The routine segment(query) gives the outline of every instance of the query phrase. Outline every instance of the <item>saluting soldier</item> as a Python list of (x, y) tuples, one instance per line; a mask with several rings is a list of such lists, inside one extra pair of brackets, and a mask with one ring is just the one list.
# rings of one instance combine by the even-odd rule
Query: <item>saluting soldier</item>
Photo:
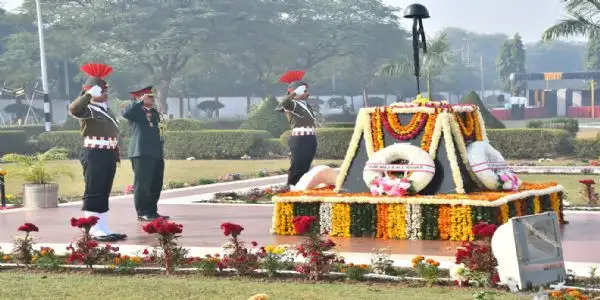
[(152, 86), (150, 86), (131, 93), (134, 100), (123, 112), (123, 117), (129, 120), (131, 127), (131, 134), (128, 152), (134, 173), (134, 200), (138, 218), (141, 221), (151, 221), (158, 217), (167, 218), (170, 217), (158, 214), (157, 206), (163, 186), (164, 166), (163, 150), (164, 140), (164, 130), (165, 120), (156, 108)]
[(94, 216), (98, 217), (98, 223), (89, 231), (93, 238), (99, 241), (115, 241), (125, 239), (127, 235), (112, 232), (108, 227), (109, 198), (116, 170), (116, 165), (119, 160), (118, 139), (119, 134), (118, 121), (107, 106), (108, 85), (104, 78), (112, 72), (112, 68), (104, 64), (91, 63), (82, 66), (81, 70), (90, 76), (83, 85), (81, 95), (69, 105), (69, 113), (80, 121), (84, 149), (81, 161), (85, 183), (85, 190), (83, 198), (83, 210), (85, 217)]
[(304, 71), (289, 71), (280, 78), (281, 82), (288, 83), (287, 95), (276, 110), (284, 112), (290, 124), (292, 131), (288, 144), (291, 151), (291, 161), (288, 176), (287, 184), (291, 186), (295, 185), (304, 174), (308, 172), (315, 155), (317, 146), (316, 129), (316, 117), (315, 113), (306, 100), (309, 96), (307, 83), (301, 81), (304, 75)]

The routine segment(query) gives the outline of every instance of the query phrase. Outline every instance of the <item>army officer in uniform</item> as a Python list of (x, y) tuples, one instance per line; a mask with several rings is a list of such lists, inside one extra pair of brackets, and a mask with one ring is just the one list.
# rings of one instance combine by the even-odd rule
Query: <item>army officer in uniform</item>
[(151, 221), (159, 217), (167, 218), (169, 217), (158, 214), (157, 207), (163, 185), (164, 167), (163, 150), (164, 140), (163, 135), (164, 121), (161, 115), (156, 108), (153, 91), (151, 86), (139, 90), (131, 93), (134, 100), (123, 112), (123, 117), (130, 121), (131, 131), (130, 143), (128, 149), (128, 153), (134, 173), (134, 201), (137, 214), (139, 221)]

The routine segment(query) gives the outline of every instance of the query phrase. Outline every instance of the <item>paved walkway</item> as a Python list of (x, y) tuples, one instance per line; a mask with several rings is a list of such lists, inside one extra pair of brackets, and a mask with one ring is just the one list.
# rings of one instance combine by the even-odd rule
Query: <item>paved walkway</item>
[[(198, 187), (165, 192), (159, 207), (160, 213), (172, 216), (173, 220), (184, 225), (183, 235), (180, 242), (186, 247), (207, 247), (213, 249), (220, 247), (226, 240), (219, 227), (222, 222), (234, 222), (242, 225), (245, 229), (240, 237), (247, 241), (256, 241), (262, 245), (274, 243), (279, 244), (293, 244), (299, 241), (299, 237), (270, 235), (270, 229), (273, 206), (244, 204), (240, 205), (195, 203), (179, 204), (182, 198), (193, 199), (197, 195), (279, 183), (286, 177), (279, 176), (254, 180)], [(58, 208), (33, 211), (21, 209), (0, 211), (0, 243), (11, 243), (16, 233), (16, 228), (24, 222), (31, 222), (39, 226), (40, 232), (35, 235), (37, 244), (67, 244), (78, 235), (78, 231), (69, 224), (70, 217), (81, 217), (80, 204), (68, 204)], [(570, 224), (562, 228), (563, 250), (567, 261), (600, 264), (600, 213), (582, 212), (569, 212), (565, 215)], [(390, 247), (393, 254), (405, 256), (420, 254), (434, 256), (454, 256), (455, 248), (459, 243), (447, 241), (423, 241), (383, 240), (367, 238), (334, 238), (339, 252), (368, 253), (374, 248)], [(130, 236), (122, 245), (154, 245), (154, 238), (141, 230), (141, 223), (136, 220), (131, 196), (122, 196), (111, 199), (111, 213), (109, 223), (114, 231), (126, 233)]]

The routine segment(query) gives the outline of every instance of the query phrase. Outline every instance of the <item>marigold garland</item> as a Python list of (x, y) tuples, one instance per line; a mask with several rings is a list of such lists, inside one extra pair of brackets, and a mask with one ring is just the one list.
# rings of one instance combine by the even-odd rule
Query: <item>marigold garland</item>
[(351, 219), (350, 210), (350, 204), (344, 203), (337, 203), (332, 206), (331, 229), (330, 236), (350, 237), (350, 217)]
[(474, 126), (475, 134), (474, 139), (475, 137), (475, 141), (483, 141), (484, 139), (482, 127), (482, 125), (480, 122), (479, 114), (480, 114), (478, 110), (471, 113), (475, 121), (474, 122)]
[(533, 201), (534, 214), (537, 214), (541, 212), (541, 208), (540, 197), (538, 196), (534, 196)]
[(439, 234), (441, 239), (446, 240), (450, 239), (450, 233), (451, 211), (451, 206), (449, 205), (440, 205), (439, 207), (438, 226)]
[(294, 213), (294, 203), (276, 203), (276, 209), (277, 213), (276, 214), (275, 227), (274, 229), (276, 234), (285, 235), (294, 235), (295, 231), (293, 223)]
[(508, 222), (509, 216), (509, 208), (507, 204), (504, 204), (500, 206), (500, 218), (501, 224)]
[(375, 152), (383, 148), (384, 148), (383, 132), (382, 127), (381, 114), (379, 108), (376, 108), (375, 112), (371, 115), (370, 120), (371, 118), (371, 132), (373, 147), (373, 151)]
[(465, 117), (465, 121), (460, 115), (460, 113), (455, 113), (455, 116), (464, 138), (468, 140), (473, 139), (473, 135), (476, 131), (476, 127), (475, 123), (476, 123), (473, 117), (472, 112), (466, 112), (464, 113)]
[(516, 201), (515, 200), (514, 204), (516, 216), (523, 216), (522, 205), (522, 199), (520, 199)]
[(428, 114), (420, 112), (414, 114), (408, 124), (403, 126), (400, 122), (397, 113), (393, 112), (392, 107), (388, 107), (384, 109), (386, 110), (380, 112), (381, 118), (382, 123), (387, 132), (391, 134), (395, 138), (399, 140), (409, 140), (415, 138), (420, 132), (424, 126), (428, 118)]
[(388, 211), (389, 205), (387, 204), (377, 204), (377, 231), (376, 236), (377, 238), (388, 239), (390, 238), (387, 228), (388, 218)]
[(557, 193), (552, 193), (550, 194), (551, 204), (552, 210), (556, 213), (560, 223), (562, 224), (563, 223), (562, 216), (560, 208), (560, 204), (561, 200), (559, 194)]
[(471, 206), (456, 205), (458, 206), (451, 206), (450, 211), (450, 240), (457, 241), (470, 241), (474, 239), (472, 231), (472, 224)]
[(406, 224), (406, 212), (404, 204), (390, 204), (388, 208), (388, 220), (387, 224), (388, 236), (395, 239), (407, 239)]
[(435, 114), (429, 114), (422, 139), (421, 143), (421, 147), (424, 151), (429, 152), (432, 141), (433, 136), (437, 118), (438, 113), (433, 113)]

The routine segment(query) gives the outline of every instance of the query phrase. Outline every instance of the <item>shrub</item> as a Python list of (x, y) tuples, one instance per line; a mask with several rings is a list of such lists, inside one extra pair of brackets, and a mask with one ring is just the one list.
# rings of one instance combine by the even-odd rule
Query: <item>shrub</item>
[(206, 127), (204, 123), (198, 120), (188, 119), (172, 119), (174, 120), (169, 120), (167, 123), (167, 130), (170, 131), (182, 131), (201, 130), (206, 129)]
[(568, 155), (573, 154), (574, 149), (573, 140), (567, 131), (556, 129), (527, 129), (520, 128), (516, 129), (493, 129), (487, 130), (488, 137), (492, 145), (506, 158), (516, 158), (521, 159), (534, 158), (538, 158), (545, 155)]
[(563, 118), (559, 119), (554, 119), (542, 121), (543, 120), (533, 120), (528, 122), (527, 128), (540, 128), (561, 129), (565, 130), (570, 133), (572, 137), (576, 137), (579, 130), (579, 123), (577, 119)]
[(176, 264), (178, 249), (179, 248), (176, 241), (180, 236), (179, 234), (182, 233), (183, 225), (168, 221), (161, 217), (156, 219), (141, 228), (148, 234), (157, 234), (157, 237), (161, 251), (161, 261), (163, 262), (163, 266), (167, 275), (172, 273)]
[(36, 184), (46, 184), (51, 182), (60, 176), (66, 176), (72, 178), (73, 174), (64, 169), (55, 169), (49, 168), (44, 164), (50, 160), (63, 160), (67, 158), (67, 153), (63, 150), (54, 148), (44, 153), (39, 153), (35, 155), (7, 154), (1, 157), (3, 162), (14, 162), (19, 166), (18, 170), (15, 172), (17, 176), (23, 177), (26, 182)]
[(302, 241), (296, 248), (298, 254), (305, 258), (305, 262), (297, 265), (295, 270), (302, 274), (303, 274), (309, 279), (314, 280), (318, 280), (331, 270), (333, 264), (336, 259), (336, 254), (332, 254), (331, 251), (336, 245), (331, 239), (324, 240), (314, 224), (315, 221), (319, 221), (313, 216), (296, 216), (293, 221), (295, 232), (300, 235), (306, 234), (307, 238)]
[(67, 262), (71, 263), (79, 261), (85, 265), (88, 269), (92, 269), (93, 265), (101, 261), (107, 261), (115, 253), (119, 250), (117, 247), (112, 247), (109, 243), (102, 247), (94, 240), (93, 240), (90, 234), (90, 229), (98, 222), (98, 217), (92, 216), (85, 218), (73, 218), (69, 221), (72, 227), (80, 228), (82, 235), (75, 241), (75, 245), (71, 244), (66, 249), (72, 252), (67, 256)]
[(259, 152), (264, 140), (269, 137), (269, 133), (265, 131), (247, 130), (205, 130), (201, 131), (185, 131), (167, 132), (165, 140), (165, 157), (169, 159), (184, 159), (188, 157), (194, 157), (197, 159), (208, 159), (239, 158), (245, 154), (254, 155), (261, 155), (265, 153)]
[[(318, 143), (316, 157), (324, 159), (344, 159), (348, 145), (354, 131), (354, 128), (319, 128), (317, 131), (317, 141)], [(280, 138), (281, 144), (287, 146), (290, 135), (290, 131), (286, 131)]]
[(47, 132), (40, 134), (37, 140), (37, 147), (36, 147), (38, 151), (46, 151), (54, 147), (58, 147), (68, 149), (70, 158), (79, 158), (83, 152), (83, 141), (80, 132), (72, 130), (74, 131), (67, 131)]
[(574, 139), (574, 151), (575, 155), (579, 158), (588, 159), (597, 159), (600, 155), (600, 138), (594, 139)]
[[(225, 245), (223, 247), (226, 253), (222, 261), (223, 265), (226, 267), (232, 268), (236, 270), (239, 275), (247, 275), (253, 272), (259, 265), (258, 261), (259, 257), (259, 254), (255, 253), (246, 247), (244, 242), (239, 240), (238, 237), (244, 229), (242, 226), (231, 223), (222, 223), (220, 227), (222, 229), (225, 236), (231, 236), (229, 242)], [(256, 247), (257, 243), (253, 241), (252, 243), (252, 247)]]
[(210, 121), (204, 122), (204, 126), (206, 126), (206, 129), (222, 130), (226, 130), (239, 129), (241, 125), (244, 121), (242, 120), (218, 120), (214, 121)]
[(256, 109), (251, 114), (245, 122), (241, 124), (240, 129), (245, 129), (264, 130), (270, 132), (272, 136), (279, 137), (285, 130), (289, 128), (288, 122), (283, 113), (275, 110), (280, 103), (272, 96), (264, 99)]
[[(21, 126), (12, 126), (0, 127), (0, 131), (24, 131), (26, 140), (34, 139), (40, 134), (46, 131), (44, 125), (23, 125)], [(51, 129), (52, 131), (59, 130), (60, 126), (52, 125)]]
[(355, 122), (357, 117), (357, 114), (343, 113), (341, 114), (333, 114), (325, 115), (325, 121), (328, 122)]
[(3, 128), (0, 132), (0, 155), (7, 153), (20, 153), (22, 154), (27, 153), (26, 135), (23, 130), (13, 130), (5, 131)]
[(34, 232), (38, 232), (39, 230), (37, 226), (31, 223), (26, 223), (18, 227), (18, 231), (25, 232), (25, 236), (15, 238), (13, 253), (14, 258), (20, 263), (27, 265), (31, 264), (33, 256), (33, 240), (29, 233)]
[(64, 261), (65, 260), (57, 256), (56, 255), (54, 249), (47, 247), (41, 247), (39, 251), (34, 251), (34, 255), (32, 259), (32, 263), (34, 263), (36, 267), (43, 269), (53, 270), (57, 270)]
[(440, 273), (439, 267), (440, 263), (432, 259), (426, 259), (422, 256), (418, 256), (412, 259), (413, 267), (419, 276), (420, 277), (425, 279), (429, 286), (431, 286), (438, 280)]
[(355, 280), (357, 281), (362, 280), (364, 275), (368, 274), (370, 271), (370, 269), (368, 265), (364, 264), (358, 265), (350, 264), (343, 268), (344, 273), (345, 273), (347, 278), (351, 280)]

